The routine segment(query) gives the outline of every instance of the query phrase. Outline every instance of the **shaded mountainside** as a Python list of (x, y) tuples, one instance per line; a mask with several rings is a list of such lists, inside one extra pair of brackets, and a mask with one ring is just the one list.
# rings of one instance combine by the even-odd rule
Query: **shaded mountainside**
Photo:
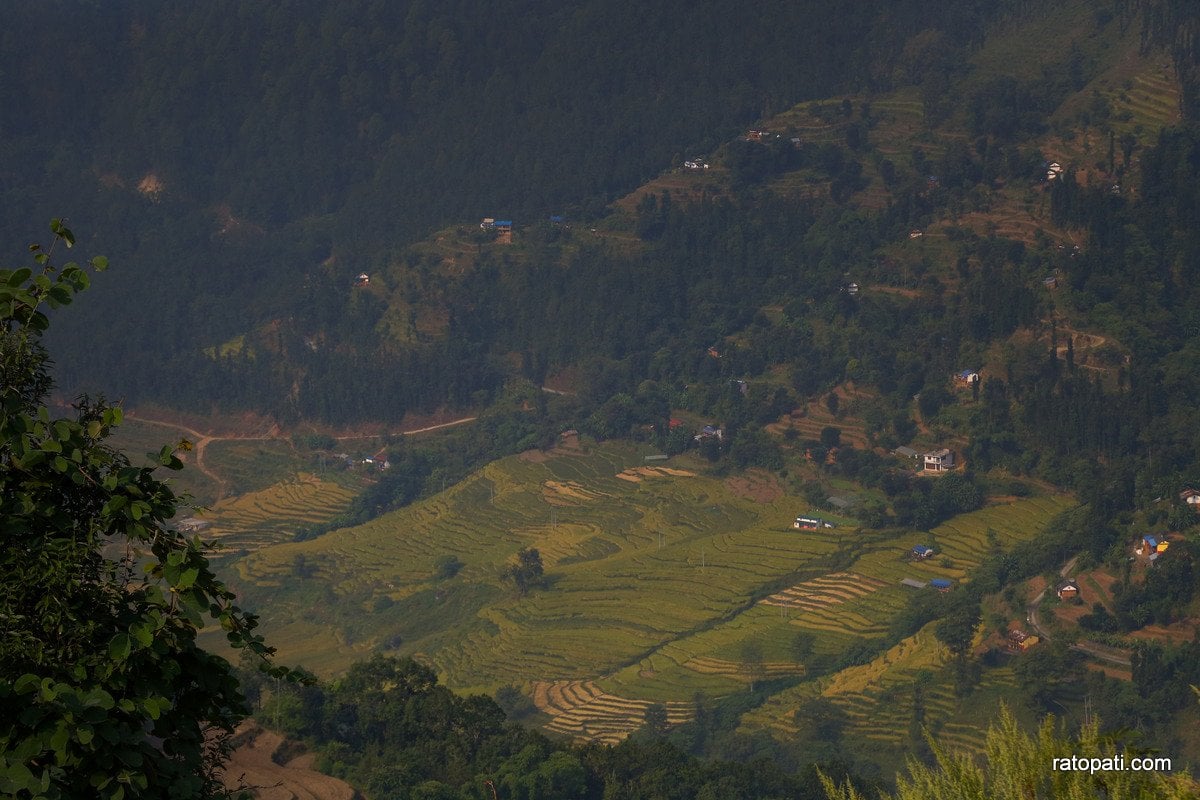
[[(391, 264), (400, 250), (447, 220), (499, 216), (528, 222), (556, 212), (586, 219), (675, 160), (710, 149), (753, 121), (811, 96), (923, 80), (922, 54), (906, 44), (919, 33), (939, 54), (939, 69), (951, 69), (979, 40), (994, 3), (862, 3), (837, 11), (818, 3), (761, 3), (754, 14), (732, 14), (720, 4), (518, 3), (394, 4), (361, 0), (329, 7), (291, 2), (257, 10), (226, 1), (185, 9), (130, 3), (5, 3), (2, 51), (17, 54), (37, 42), (54, 58), (13, 58), (0, 85), (0, 106), (13, 111), (0, 120), (0, 194), (9, 213), (2, 223), (5, 241), (21, 242), (40, 218), (65, 215), (121, 268), (55, 329), (62, 381), (68, 388), (100, 386), (133, 400), (260, 410), (277, 415), (397, 419), (411, 406), (467, 405), (476, 391), (491, 392), (499, 379), (486, 354), (458, 345), (416, 354), (396, 354), (378, 340), (380, 309), (350, 292), (353, 275)], [(378, 386), (397, 403), (357, 402), (310, 387), (346, 382)], [(438, 374), (446, 360), (468, 365), (459, 381)], [(112, 341), (76, 344), (103, 323)], [(136, 371), (126, 366), (140, 353), (154, 360)]]

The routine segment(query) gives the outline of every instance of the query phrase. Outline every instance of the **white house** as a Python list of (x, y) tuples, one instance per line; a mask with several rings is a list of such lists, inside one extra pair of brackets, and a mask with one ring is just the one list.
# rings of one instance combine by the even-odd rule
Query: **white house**
[(939, 450), (924, 453), (924, 470), (937, 472), (953, 470), (955, 465), (954, 453), (948, 449), (944, 448)]

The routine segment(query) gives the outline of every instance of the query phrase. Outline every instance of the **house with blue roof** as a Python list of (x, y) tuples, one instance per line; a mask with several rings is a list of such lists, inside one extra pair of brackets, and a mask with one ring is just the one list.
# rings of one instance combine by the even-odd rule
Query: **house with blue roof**
[(1145, 555), (1152, 556), (1156, 554), (1164, 552), (1169, 548), (1170, 543), (1164, 536), (1147, 534), (1143, 536), (1136, 551), (1138, 555)]
[(980, 377), (978, 371), (974, 369), (964, 369), (955, 376), (956, 382), (967, 385), (970, 385), (979, 381)]

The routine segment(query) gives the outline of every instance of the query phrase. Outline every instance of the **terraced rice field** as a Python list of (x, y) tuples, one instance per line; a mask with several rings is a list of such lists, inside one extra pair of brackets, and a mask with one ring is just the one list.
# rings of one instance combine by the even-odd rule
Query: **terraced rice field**
[(256, 549), (269, 544), (290, 540), (296, 532), (308, 526), (326, 522), (345, 510), (356, 493), (354, 489), (301, 472), (294, 478), (263, 489), (218, 502), (204, 517), (213, 523), (204, 536), (218, 541), (227, 549)]
[[(515, 457), (495, 463), (443, 494), (356, 528), (334, 532), (313, 541), (265, 547), (237, 563), (242, 582), (281, 589), (272, 603), (285, 606), (300, 590), (292, 569), (298, 555), (317, 571), (311, 580), (329, 587), (338, 596), (369, 605), (384, 597), (397, 606), (394, 614), (368, 620), (351, 602), (337, 623), (361, 628), (361, 638), (401, 635), (405, 652), (422, 652), (454, 687), (475, 688), (530, 681), (584, 679), (610, 674), (638, 661), (647, 652), (752, 604), (754, 591), (835, 551), (848, 533), (802, 539), (787, 524), (805, 505), (785, 496), (765, 504), (735, 495), (721, 480), (698, 475), (690, 462), (646, 468), (636, 449), (601, 445), (585, 455), (562, 455), (537, 463)], [(502, 578), (502, 571), (521, 546), (536, 547), (542, 555), (550, 586), (521, 598)], [(453, 582), (437, 581), (436, 559), (452, 554), (465, 565)], [(475, 586), (497, 595), (486, 607), (453, 603), (453, 598)], [(281, 619), (299, 617), (299, 598)]]
[[(790, 520), (810, 510), (795, 497), (753, 498), (739, 495), (729, 482), (701, 474), (704, 464), (684, 458), (649, 467), (631, 446), (586, 444), (576, 453), (560, 452), (546, 459), (508, 458), (492, 464), (446, 492), (361, 526), (333, 532), (314, 540), (265, 546), (237, 562), (239, 584), (272, 595), (263, 630), (288, 661), (336, 673), (375, 647), (423, 658), (455, 689), (488, 691), (508, 683), (530, 690), (552, 720), (551, 731), (614, 742), (642, 725), (648, 704), (666, 702), (678, 719), (697, 692), (719, 699), (764, 679), (806, 680), (808, 658), (830, 659), (861, 638), (881, 636), (911, 590), (898, 584), (902, 576), (962, 578), (989, 548), (988, 528), (999, 547), (1034, 536), (1068, 501), (1051, 498), (1030, 499), (965, 515), (933, 530), (884, 541), (866, 538), (849, 523), (815, 533), (793, 531)], [(501, 575), (519, 548), (537, 547), (546, 567), (547, 585), (521, 597)], [(930, 543), (952, 560), (909, 563), (905, 555), (917, 543)], [(438, 578), (438, 560), (451, 554), (464, 565), (454, 578)], [(812, 635), (811, 655), (798, 660), (790, 649), (798, 634)], [(828, 558), (859, 554), (852, 564), (834, 570)]]
[[(646, 710), (653, 704), (648, 701), (626, 699), (605, 692), (592, 681), (535, 682), (533, 686), (533, 700), (537, 708), (552, 718), (545, 726), (549, 731), (580, 739), (615, 744), (643, 726), (645, 722)], [(693, 706), (686, 702), (667, 702), (662, 704), (666, 711), (668, 724), (674, 725), (689, 721), (693, 716)]]

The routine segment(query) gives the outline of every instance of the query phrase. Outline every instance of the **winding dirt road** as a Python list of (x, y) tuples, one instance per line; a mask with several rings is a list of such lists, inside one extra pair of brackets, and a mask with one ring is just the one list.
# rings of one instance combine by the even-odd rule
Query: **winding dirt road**
[[(1070, 645), (1070, 648), (1095, 659), (1126, 668), (1131, 668), (1130, 657), (1112, 648), (1108, 648), (1086, 640)], [(1027, 606), (1027, 622), (1042, 640), (1048, 641), (1052, 638), (1041, 624), (1039, 616), (1039, 606), (1046, 593), (1051, 587), (1047, 585)], [(1073, 571), (1078, 559), (1078, 555), (1069, 560), (1059, 571), (1059, 576), (1064, 579)]]
[[(222, 436), (205, 434), (181, 423), (160, 420), (128, 413), (127, 417), (136, 421), (182, 432), (191, 444), (195, 468), (215, 483), (217, 487), (217, 501), (226, 496), (228, 482), (204, 463), (204, 453), (209, 444), (216, 441), (262, 441), (283, 439), (277, 433), (265, 435), (230, 435)], [(333, 437), (338, 441), (379, 438), (398, 435), (413, 435), (465, 424), (477, 420), (478, 416), (469, 416), (446, 422), (412, 429), (375, 434), (348, 435)]]

